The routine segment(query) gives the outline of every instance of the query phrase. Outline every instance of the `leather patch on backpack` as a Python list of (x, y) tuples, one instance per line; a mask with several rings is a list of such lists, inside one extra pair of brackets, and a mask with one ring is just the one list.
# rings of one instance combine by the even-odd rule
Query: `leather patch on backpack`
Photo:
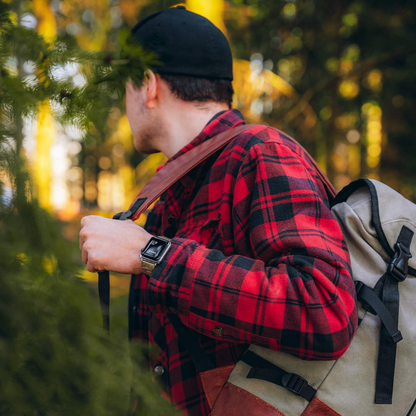
[(285, 416), (285, 414), (279, 411), (279, 410), (257, 397), (247, 391), (227, 382), (221, 390), (212, 410), (211, 416), (254, 416), (252, 415), (261, 416)]
[(315, 396), (304, 411), (301, 416), (342, 416), (326, 404), (320, 400)]
[(211, 409), (212, 409), (217, 398), (220, 392), (230, 375), (235, 366), (236, 365), (228, 365), (230, 366), (215, 368), (216, 369), (206, 371), (200, 374), (201, 379), (204, 391), (209, 405)]

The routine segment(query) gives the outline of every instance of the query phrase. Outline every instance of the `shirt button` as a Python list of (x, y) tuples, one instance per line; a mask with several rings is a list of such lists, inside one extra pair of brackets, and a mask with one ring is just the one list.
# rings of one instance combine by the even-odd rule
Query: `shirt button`
[(176, 217), (174, 215), (170, 215), (168, 218), (168, 223), (172, 225), (173, 224), (176, 222)]
[(159, 376), (163, 375), (165, 371), (163, 367), (159, 365), (154, 368), (154, 373), (158, 376)]
[(169, 307), (170, 312), (174, 314), (178, 314), (178, 311), (173, 307)]
[(214, 327), (212, 331), (214, 336), (221, 337), (223, 336), (223, 328), (216, 326), (218, 327)]

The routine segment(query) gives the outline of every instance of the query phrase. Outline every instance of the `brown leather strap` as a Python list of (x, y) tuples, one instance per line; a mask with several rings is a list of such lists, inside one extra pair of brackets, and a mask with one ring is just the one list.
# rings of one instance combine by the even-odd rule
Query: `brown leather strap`
[[(129, 210), (135, 213), (130, 217), (133, 221), (139, 218), (142, 213), (155, 201), (159, 198), (162, 193), (168, 189), (190, 171), (217, 151), (226, 145), (238, 135), (257, 125), (246, 124), (235, 127), (217, 135), (185, 153), (166, 165), (166, 166), (153, 176), (151, 180), (144, 186), (131, 205)], [(296, 141), (285, 134), (284, 136), (289, 139), (302, 149), (309, 158), (326, 189), (329, 197), (334, 198), (336, 194), (335, 189), (326, 176), (314, 160), (304, 148)]]

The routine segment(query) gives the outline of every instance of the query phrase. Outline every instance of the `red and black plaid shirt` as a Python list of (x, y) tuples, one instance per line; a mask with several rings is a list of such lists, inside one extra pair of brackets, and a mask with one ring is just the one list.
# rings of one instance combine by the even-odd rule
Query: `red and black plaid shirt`
[[(149, 281), (144, 275), (133, 276), (130, 297), (130, 337), (143, 339), (156, 347), (160, 356), (150, 364), (161, 373), (173, 402), (188, 415), (209, 415), (209, 409), (197, 370), (189, 355), (180, 342), (166, 314), (177, 313), (184, 324), (195, 331), (196, 338), (217, 367), (234, 364), (250, 344), (290, 353), (305, 359), (330, 360), (340, 357), (346, 350), (354, 334), (357, 323), (354, 288), (349, 265), (349, 256), (340, 228), (331, 213), (325, 190), (309, 160), (301, 149), (276, 130), (259, 125), (237, 136), (225, 147), (190, 172), (164, 193), (148, 216), (145, 229), (152, 234), (173, 238), (172, 247), (163, 262), (156, 267)], [(230, 110), (215, 117), (194, 140), (171, 158), (166, 164), (219, 133), (246, 122), (238, 110)]]

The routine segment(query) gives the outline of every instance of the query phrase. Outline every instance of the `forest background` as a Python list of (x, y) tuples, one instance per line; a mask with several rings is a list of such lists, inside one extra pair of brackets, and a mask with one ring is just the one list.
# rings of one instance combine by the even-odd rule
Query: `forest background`
[[(121, 392), (108, 396), (131, 363), (126, 357), (128, 346), (120, 347), (126, 325), (126, 296), (130, 278), (119, 275), (111, 275), (112, 294), (117, 305), (112, 315), (119, 329), (110, 342), (94, 329), (99, 327), (99, 311), (95, 293), (97, 276), (85, 271), (77, 247), (80, 218), (90, 214), (108, 216), (126, 209), (140, 189), (166, 160), (162, 154), (147, 156), (137, 153), (134, 149), (122, 98), (122, 85), (115, 86), (100, 97), (95, 89), (83, 96), (91, 77), (106, 76), (87, 67), (88, 60), (115, 68), (122, 80), (124, 57), (116, 52), (123, 42), (119, 34), (147, 15), (174, 6), (177, 2), (169, 0), (15, 0), (0, 3), (10, 11), (12, 27), (30, 32), (15, 32), (27, 37), (27, 51), (18, 47), (18, 36), (2, 38), (0, 60), (1, 139), (0, 144), (0, 268), (2, 283), (8, 275), (8, 290), (3, 291), (0, 313), (3, 322), (11, 322), (0, 333), (0, 350), (18, 363), (14, 388), (0, 396), (0, 414), (9, 414), (12, 401), (40, 409), (53, 404), (75, 411), (73, 396), (57, 393), (68, 390), (66, 382), (54, 392), (49, 381), (66, 371), (63, 363), (57, 362), (54, 375), (49, 376), (32, 391), (21, 379), (30, 377), (36, 385), (57, 349), (53, 334), (62, 330), (62, 320), (74, 315), (80, 318), (63, 338), (73, 340), (74, 333), (93, 334), (74, 346), (75, 350), (82, 345), (83, 357), (97, 364), (97, 357), (87, 356), (94, 350), (101, 350), (100, 363), (119, 361), (118, 368), (85, 366), (74, 353), (80, 374), (74, 370), (70, 389), (88, 400), (89, 414), (102, 414), (120, 403), (119, 397), (128, 395), (125, 383)], [(188, 0), (185, 4), (188, 9), (207, 17), (226, 34), (234, 55), (234, 106), (242, 111), (248, 122), (268, 124), (280, 128), (298, 140), (315, 158), (338, 190), (356, 178), (367, 177), (381, 180), (416, 202), (416, 142), (414, 135), (416, 124), (416, 2), (410, 1), (361, 0), (332, 2), (320, 0)], [(34, 344), (41, 353), (30, 367), (14, 348)], [(64, 53), (58, 60), (38, 38), (52, 43), (59, 37), (73, 54)], [(141, 396), (146, 397), (142, 409), (158, 407), (157, 395), (147, 394), (147, 382), (140, 378)], [(36, 100), (17, 89), (12, 77), (20, 79), (23, 85), (36, 85)], [(141, 72), (153, 60), (142, 51), (136, 51)], [(108, 379), (107, 385), (98, 391), (93, 380)], [(56, 116), (56, 105), (64, 107), (64, 117)], [(83, 299), (85, 310), (80, 311), (74, 298)], [(67, 287), (67, 293), (58, 301), (55, 294)], [(14, 366), (0, 368), (8, 378)], [(88, 385), (78, 386), (80, 377), (90, 381)], [(32, 111), (26, 110), (27, 102), (32, 102)], [(137, 223), (144, 225), (144, 214)], [(48, 75), (42, 75), (48, 65)]]

